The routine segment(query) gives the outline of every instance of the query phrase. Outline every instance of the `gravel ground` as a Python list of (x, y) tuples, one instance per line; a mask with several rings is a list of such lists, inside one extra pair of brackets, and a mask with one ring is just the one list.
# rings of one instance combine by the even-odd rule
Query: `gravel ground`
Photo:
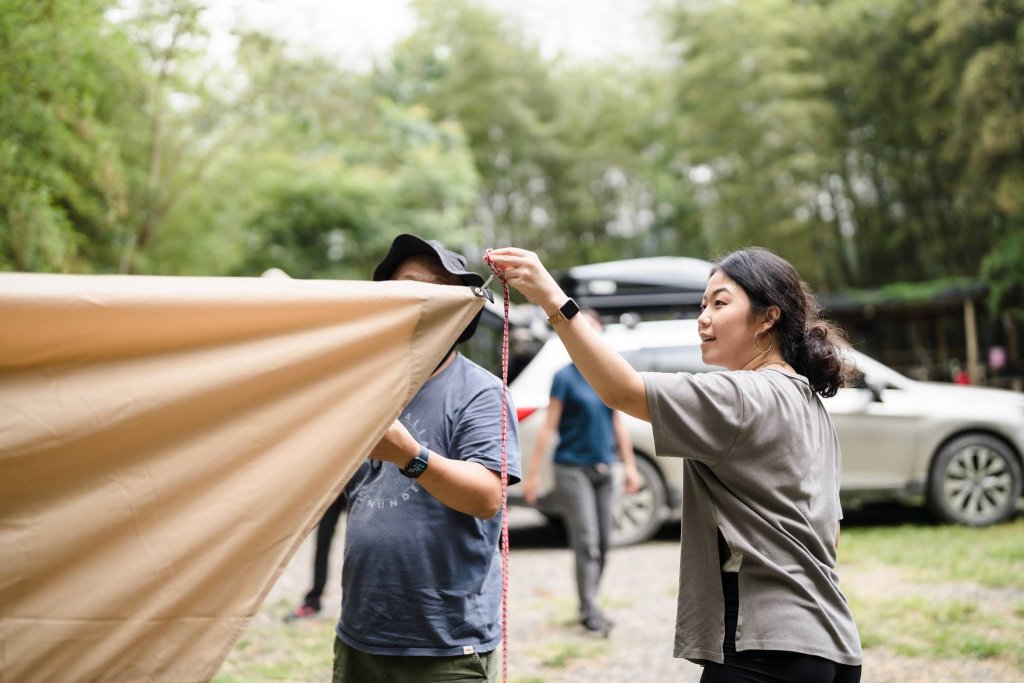
[[(703, 669), (695, 664), (671, 657), (677, 588), (678, 545), (671, 541), (661, 541), (611, 551), (600, 591), (602, 607), (615, 626), (607, 639), (589, 634), (576, 623), (576, 603), (572, 554), (564, 548), (523, 548), (512, 552), (510, 578), (510, 678), (562, 683), (585, 681), (617, 683), (697, 682)], [(562, 652), (579, 655), (564, 657), (565, 663), (560, 667), (551, 666)]]
[[(609, 638), (594, 637), (575, 624), (575, 601), (571, 553), (563, 547), (564, 537), (556, 531), (536, 526), (537, 519), (529, 510), (512, 511), (510, 602), (509, 674), (511, 683), (614, 683), (697, 682), (702, 668), (671, 656), (678, 563), (678, 527), (663, 534), (656, 542), (612, 550), (602, 587), (602, 605), (615, 624)], [(938, 660), (898, 656), (879, 647), (865, 651), (864, 683), (957, 683), (973, 681), (996, 683), (1023, 683), (1024, 677), (1010, 665), (999, 661)], [(309, 538), (270, 593), (257, 621), (280, 619), (283, 604), (292, 604), (303, 595), (309, 582), (312, 544)], [(838, 568), (846, 592), (899, 594), (905, 591), (925, 591), (892, 571), (848, 572)], [(335, 619), (340, 605), (336, 578), (339, 573), (343, 526), (332, 548), (331, 581), (324, 597), (325, 619)], [(1004, 602), (1023, 599), (1018, 591), (1012, 597), (977, 587), (966, 587), (981, 601)], [(964, 591), (965, 586), (932, 586), (926, 590)]]

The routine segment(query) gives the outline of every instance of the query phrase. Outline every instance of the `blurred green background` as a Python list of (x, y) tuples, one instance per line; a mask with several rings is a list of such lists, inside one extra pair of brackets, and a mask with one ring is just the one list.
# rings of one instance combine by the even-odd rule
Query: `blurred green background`
[(880, 303), (895, 303), (897, 314), (947, 293), (951, 358), (964, 360), (963, 302), (977, 303), (981, 341), (973, 362), (984, 364), (989, 345), (1009, 350), (1008, 368), (1020, 363), (1019, 338), (1024, 312), (1024, 1), (1009, 0), (794, 0), (651, 2), (649, 57), (573, 60), (547, 56), (519, 22), (480, 0), (412, 0), (412, 31), (369, 64), (346, 62), (308, 43), (238, 28), (232, 54), (214, 57), (204, 15), (216, 2), (173, 0), (0, 0), (0, 269), (41, 272), (254, 275), (273, 265), (302, 278), (366, 278), (394, 235), (405, 230), (442, 239), (476, 259), (485, 247), (511, 244), (539, 251), (551, 268), (630, 257), (677, 254), (711, 259), (733, 248), (756, 244), (778, 251), (794, 263), (819, 295), (856, 310), (843, 323), (909, 356), (882, 360), (925, 377), (951, 378), (950, 360), (919, 339), (944, 335), (943, 329), (878, 330), (867, 324)]

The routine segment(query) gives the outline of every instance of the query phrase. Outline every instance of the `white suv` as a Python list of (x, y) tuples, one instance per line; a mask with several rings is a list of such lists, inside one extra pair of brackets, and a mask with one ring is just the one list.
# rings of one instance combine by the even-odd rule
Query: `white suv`
[[(978, 526), (1000, 522), (1012, 517), (1022, 493), (1022, 455), (1024, 451), (1024, 395), (1010, 391), (914, 381), (854, 350), (850, 357), (864, 378), (857, 386), (840, 390), (835, 397), (823, 400), (837, 429), (843, 452), (842, 498), (847, 507), (871, 500), (924, 500), (935, 515), (945, 521)], [(625, 416), (644, 486), (636, 494), (619, 496), (613, 542), (620, 545), (642, 541), (654, 535), (664, 521), (679, 516), (682, 468), (680, 458), (656, 457), (650, 424)], [(606, 326), (605, 339), (639, 371), (698, 372), (721, 370), (702, 363), (695, 319)], [(570, 360), (558, 337), (551, 337), (510, 385), (518, 413), (524, 472), (533, 453), (533, 444), (543, 423), (553, 375)], [(553, 519), (560, 513), (552, 490), (551, 458), (549, 453), (538, 484), (538, 509)], [(520, 484), (510, 489), (510, 503), (525, 505)]]

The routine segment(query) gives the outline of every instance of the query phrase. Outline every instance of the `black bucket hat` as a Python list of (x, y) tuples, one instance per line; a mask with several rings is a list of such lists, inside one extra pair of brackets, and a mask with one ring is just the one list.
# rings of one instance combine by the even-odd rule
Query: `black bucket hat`
[[(468, 269), (465, 257), (447, 248), (438, 240), (426, 240), (412, 234), (400, 234), (394, 239), (386, 256), (375, 269), (373, 275), (373, 281), (384, 281), (390, 279), (401, 262), (412, 256), (424, 254), (436, 257), (447, 272), (460, 278), (463, 284), (470, 287), (482, 287), (486, 281), (481, 275)], [(464, 342), (473, 336), (482, 314), (482, 309), (468, 325), (457, 340), (456, 344)]]

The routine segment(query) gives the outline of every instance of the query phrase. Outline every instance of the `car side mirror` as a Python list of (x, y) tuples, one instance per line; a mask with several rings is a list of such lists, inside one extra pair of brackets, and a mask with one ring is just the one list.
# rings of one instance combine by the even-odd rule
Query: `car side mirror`
[(880, 403), (883, 402), (882, 393), (885, 388), (885, 384), (877, 380), (873, 380), (870, 378), (865, 378), (865, 386), (870, 392), (872, 397), (872, 401)]
[(886, 387), (885, 383), (862, 374), (858, 374), (854, 384), (855, 388), (868, 390), (871, 394), (872, 402), (883, 402), (882, 393)]

